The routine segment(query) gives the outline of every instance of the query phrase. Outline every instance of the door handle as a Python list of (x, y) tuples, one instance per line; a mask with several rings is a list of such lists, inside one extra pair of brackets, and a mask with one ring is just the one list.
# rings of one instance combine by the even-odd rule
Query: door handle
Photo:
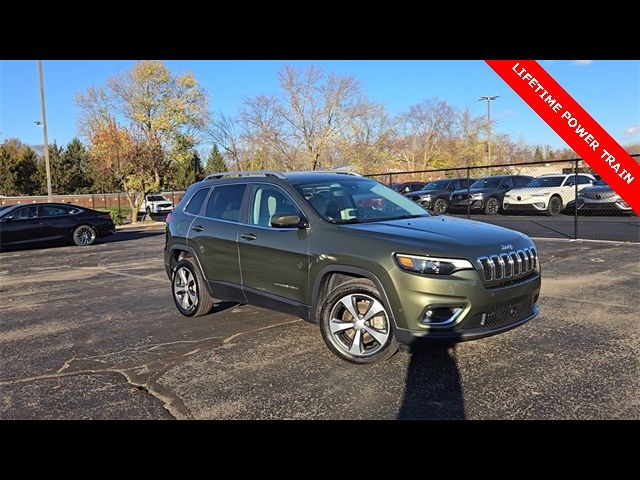
[(254, 234), (250, 233), (243, 233), (245, 234), (241, 234), (241, 238), (251, 241), (256, 240), (257, 238)]
[(194, 225), (196, 226), (192, 226), (192, 230), (199, 232), (200, 232), (204, 231), (204, 227), (200, 225)]

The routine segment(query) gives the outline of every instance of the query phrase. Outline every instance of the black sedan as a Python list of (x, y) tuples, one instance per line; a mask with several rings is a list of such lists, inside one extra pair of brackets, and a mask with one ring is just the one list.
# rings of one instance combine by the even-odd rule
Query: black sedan
[(3, 206), (0, 210), (0, 250), (31, 246), (74, 243), (79, 246), (87, 246), (93, 244), (97, 238), (112, 234), (115, 230), (115, 226), (109, 213), (63, 203), (32, 203), (34, 204)]

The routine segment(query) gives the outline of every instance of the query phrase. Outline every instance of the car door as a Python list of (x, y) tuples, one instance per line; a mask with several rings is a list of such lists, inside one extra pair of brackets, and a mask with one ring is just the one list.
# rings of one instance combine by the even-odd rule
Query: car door
[(10, 214), (4, 217), (0, 229), (2, 229), (1, 240), (3, 246), (17, 246), (39, 241), (41, 234), (40, 222), (38, 218), (38, 205), (31, 205), (19, 208), (15, 210)]
[(54, 205), (40, 205), (38, 217), (40, 222), (41, 232), (41, 241), (52, 241), (50, 242), (60, 241), (66, 238), (70, 238), (74, 227), (75, 220), (69, 213), (69, 208), (64, 206)]
[(514, 188), (514, 184), (513, 179), (512, 177), (506, 177), (504, 178), (503, 178), (500, 184), (498, 191), (500, 202), (502, 202), (505, 193)]
[(204, 276), (216, 297), (226, 299), (238, 301), (245, 301), (242, 293), (240, 267), (237, 242), (240, 226), (241, 211), (246, 184), (239, 183), (215, 186), (204, 203), (199, 213), (193, 217), (188, 233), (188, 245), (193, 248), (197, 256)]
[(271, 218), (277, 214), (296, 214), (304, 218), (304, 213), (290, 195), (277, 185), (257, 183), (250, 186), (249, 199), (247, 207), (248, 218), (243, 226), (238, 240), (244, 292), (247, 299), (250, 303), (264, 306), (299, 315), (308, 296), (309, 242), (309, 230), (297, 228), (275, 228), (270, 225)]

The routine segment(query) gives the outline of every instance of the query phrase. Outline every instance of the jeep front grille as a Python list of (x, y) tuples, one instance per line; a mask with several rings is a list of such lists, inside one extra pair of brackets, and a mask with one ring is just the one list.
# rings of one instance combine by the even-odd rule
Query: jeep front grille
[(527, 274), (533, 271), (537, 265), (537, 253), (535, 248), (528, 248), (517, 251), (486, 256), (477, 258), (482, 269), (485, 282), (486, 281), (503, 280)]

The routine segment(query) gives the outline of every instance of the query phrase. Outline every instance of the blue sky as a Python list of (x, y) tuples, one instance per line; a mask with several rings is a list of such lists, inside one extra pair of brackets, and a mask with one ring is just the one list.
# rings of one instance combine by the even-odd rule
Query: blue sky
[[(425, 98), (438, 97), (460, 108), (470, 107), (476, 115), (486, 115), (486, 103), (476, 101), (479, 95), (501, 95), (493, 104), (494, 130), (520, 137), (533, 144), (548, 144), (558, 148), (566, 145), (483, 61), (268, 61), (263, 60), (251, 61), (198, 61), (175, 60), (166, 62), (175, 72), (192, 71), (198, 80), (209, 91), (212, 110), (235, 115), (244, 97), (278, 91), (276, 73), (286, 64), (302, 66), (312, 63), (339, 74), (355, 76), (370, 99), (384, 104), (392, 114), (403, 112), (411, 105)], [(553, 61), (542, 61), (543, 67), (616, 139), (622, 144), (640, 141), (640, 61)], [(133, 61), (70, 61), (44, 61), (44, 74), (49, 140), (64, 144), (77, 135), (75, 93), (93, 85), (102, 85), (106, 78), (130, 67)], [(42, 144), (42, 131), (32, 123), (40, 118), (40, 109), (36, 61), (0, 61), (0, 140), (16, 137), (29, 144)]]

